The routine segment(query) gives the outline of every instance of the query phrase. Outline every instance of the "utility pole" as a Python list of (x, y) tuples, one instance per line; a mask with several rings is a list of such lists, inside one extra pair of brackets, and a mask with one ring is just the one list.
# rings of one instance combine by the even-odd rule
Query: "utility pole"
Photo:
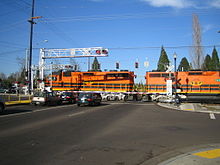
[(31, 18), (27, 21), (30, 22), (30, 34), (29, 49), (29, 71), (28, 76), (29, 86), (28, 90), (29, 88), (29, 94), (31, 94), (32, 90), (32, 85), (33, 87), (32, 80), (32, 53), (33, 37), (33, 25), (36, 23), (32, 20), (34, 20), (34, 10), (35, 0), (32, 0), (32, 5)]
[(175, 51), (173, 56), (174, 60), (174, 69), (175, 83), (175, 103), (177, 103), (177, 69), (176, 65), (177, 55)]

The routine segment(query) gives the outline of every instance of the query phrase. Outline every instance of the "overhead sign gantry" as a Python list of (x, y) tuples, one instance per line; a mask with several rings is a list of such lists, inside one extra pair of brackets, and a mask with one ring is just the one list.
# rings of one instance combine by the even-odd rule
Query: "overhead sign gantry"
[(46, 68), (45, 61), (45, 59), (62, 58), (72, 58), (89, 57), (104, 57), (108, 56), (108, 49), (100, 47), (93, 47), (89, 48), (78, 48), (60, 49), (48, 49), (44, 48), (40, 49), (39, 69), (39, 78), (42, 79), (43, 79), (44, 72), (44, 68)]

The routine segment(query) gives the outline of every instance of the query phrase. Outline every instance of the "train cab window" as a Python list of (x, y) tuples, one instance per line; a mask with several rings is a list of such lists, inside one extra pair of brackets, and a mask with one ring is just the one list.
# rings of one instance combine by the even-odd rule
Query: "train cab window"
[(202, 72), (189, 72), (189, 75), (202, 75)]
[(57, 81), (57, 77), (52, 77), (52, 81)]
[(117, 77), (117, 74), (107, 74), (107, 77)]
[(66, 71), (68, 72), (63, 72), (63, 76), (66, 77), (71, 77), (71, 71)]
[(129, 77), (129, 74), (127, 73), (120, 73), (119, 72), (118, 77), (127, 78)]
[(150, 73), (149, 77), (161, 77), (161, 76), (160, 72), (159, 74), (155, 73), (151, 74)]
[(168, 78), (169, 76), (174, 77), (174, 74), (173, 73), (169, 74), (171, 73), (164, 73), (163, 72), (162, 77)]

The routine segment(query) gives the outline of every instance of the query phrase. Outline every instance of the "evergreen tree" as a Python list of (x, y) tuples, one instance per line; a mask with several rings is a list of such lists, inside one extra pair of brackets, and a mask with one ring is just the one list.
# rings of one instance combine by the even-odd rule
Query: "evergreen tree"
[(157, 71), (166, 71), (167, 67), (169, 64), (169, 60), (166, 52), (164, 48), (163, 47), (162, 45), (161, 52), (161, 53), (158, 63)]
[(92, 71), (100, 71), (100, 64), (95, 56), (92, 66)]
[(180, 71), (189, 71), (190, 69), (190, 65), (186, 57), (182, 58), (177, 70)]
[(202, 68), (203, 70), (207, 71), (212, 70), (212, 60), (210, 55), (208, 54), (207, 54), (204, 61)]
[(212, 70), (220, 70), (220, 65), (217, 51), (215, 47), (214, 48), (212, 54)]

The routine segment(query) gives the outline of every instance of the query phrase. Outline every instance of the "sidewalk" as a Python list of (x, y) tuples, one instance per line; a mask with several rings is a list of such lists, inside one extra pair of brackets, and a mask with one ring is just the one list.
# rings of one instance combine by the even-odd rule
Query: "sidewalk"
[(165, 107), (171, 109), (187, 111), (196, 112), (209, 113), (220, 114), (220, 104), (209, 104), (193, 103), (182, 103), (179, 105), (175, 105), (172, 103), (158, 103), (159, 106)]
[(187, 152), (179, 155), (175, 157), (169, 159), (158, 164), (159, 165), (219, 165), (220, 163), (220, 145), (218, 144), (212, 146), (200, 149), (192, 150), (191, 152)]

